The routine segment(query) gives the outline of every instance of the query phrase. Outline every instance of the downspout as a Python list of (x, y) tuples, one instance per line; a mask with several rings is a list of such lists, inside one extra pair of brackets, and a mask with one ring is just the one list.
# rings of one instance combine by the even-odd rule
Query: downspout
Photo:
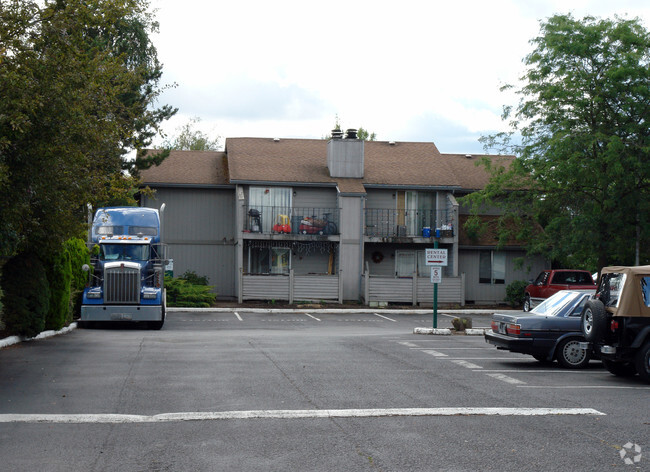
[(361, 298), (362, 282), (363, 275), (364, 247), (365, 247), (364, 240), (365, 214), (364, 215), (365, 203), (365, 197), (361, 195), (360, 200), (360, 217), (359, 221), (360, 231), (360, 235), (359, 242), (360, 240), (359, 263), (359, 268), (358, 289), (359, 299)]

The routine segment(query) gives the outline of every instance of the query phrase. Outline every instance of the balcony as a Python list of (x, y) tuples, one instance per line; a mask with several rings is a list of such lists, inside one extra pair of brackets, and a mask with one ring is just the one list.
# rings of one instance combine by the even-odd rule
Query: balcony
[(321, 235), (339, 235), (339, 223), (340, 209), (334, 208), (297, 207), (257, 206), (245, 206), (244, 225), (243, 231), (247, 233), (270, 234)]
[(365, 209), (365, 236), (370, 237), (385, 238), (414, 237), (436, 237), (436, 229), (440, 230), (440, 238), (454, 237), (454, 230), (453, 213), (446, 210), (423, 210)]

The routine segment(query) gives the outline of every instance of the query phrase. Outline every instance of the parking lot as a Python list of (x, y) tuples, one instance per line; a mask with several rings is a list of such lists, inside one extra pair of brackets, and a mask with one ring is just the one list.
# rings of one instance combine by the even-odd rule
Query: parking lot
[[(482, 336), (430, 336), (413, 334), (414, 327), (432, 327), (431, 313), (354, 312), (344, 313), (300, 312), (256, 312), (234, 310), (217, 312), (171, 312), (161, 332), (125, 327), (73, 331), (65, 335), (24, 343), (0, 351), (0, 454), (10, 470), (523, 470), (649, 470), (650, 387), (639, 380), (613, 377), (592, 360), (588, 368), (576, 371), (539, 363), (531, 357), (498, 350), (485, 343)], [(489, 315), (472, 315), (474, 327), (489, 326)], [(439, 314), (439, 327), (449, 327), (453, 315)]]

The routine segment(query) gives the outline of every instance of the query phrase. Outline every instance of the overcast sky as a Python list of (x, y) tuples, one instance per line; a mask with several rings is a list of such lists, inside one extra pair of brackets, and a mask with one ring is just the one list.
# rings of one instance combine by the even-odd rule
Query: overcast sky
[(531, 49), (529, 41), (539, 33), (539, 21), (555, 14), (572, 13), (577, 19), (588, 15), (613, 18), (615, 14), (629, 18), (639, 17), (646, 28), (650, 30), (650, 0), (479, 0), (447, 2), (433, 0), (365, 1), (152, 0), (161, 31), (152, 37), (164, 69), (163, 83), (178, 85), (164, 92), (160, 101), (179, 108), (177, 115), (164, 126), (169, 136), (193, 117), (201, 118), (200, 129), (211, 136), (242, 137), (321, 138), (331, 131), (337, 114), (344, 129), (362, 127), (377, 134), (377, 140), (434, 142), (443, 153), (482, 153), (479, 137), (503, 128), (500, 117), (503, 105), (516, 103), (514, 97), (499, 91), (502, 84), (515, 84), (523, 71), (522, 60)]

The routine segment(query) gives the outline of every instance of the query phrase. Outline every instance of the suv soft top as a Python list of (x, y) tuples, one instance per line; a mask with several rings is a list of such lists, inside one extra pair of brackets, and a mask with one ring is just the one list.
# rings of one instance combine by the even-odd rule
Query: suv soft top
[[(618, 273), (626, 275), (625, 281), (623, 287), (620, 287), (618, 306), (606, 306), (605, 309), (616, 317), (650, 317), (650, 285), (650, 265), (644, 266), (618, 266), (604, 267), (601, 272), (601, 283), (602, 281), (602, 274), (613, 273)], [(598, 292), (602, 291), (599, 283)], [(644, 296), (644, 289), (647, 285), (646, 293)], [(645, 299), (647, 295), (649, 298)]]

